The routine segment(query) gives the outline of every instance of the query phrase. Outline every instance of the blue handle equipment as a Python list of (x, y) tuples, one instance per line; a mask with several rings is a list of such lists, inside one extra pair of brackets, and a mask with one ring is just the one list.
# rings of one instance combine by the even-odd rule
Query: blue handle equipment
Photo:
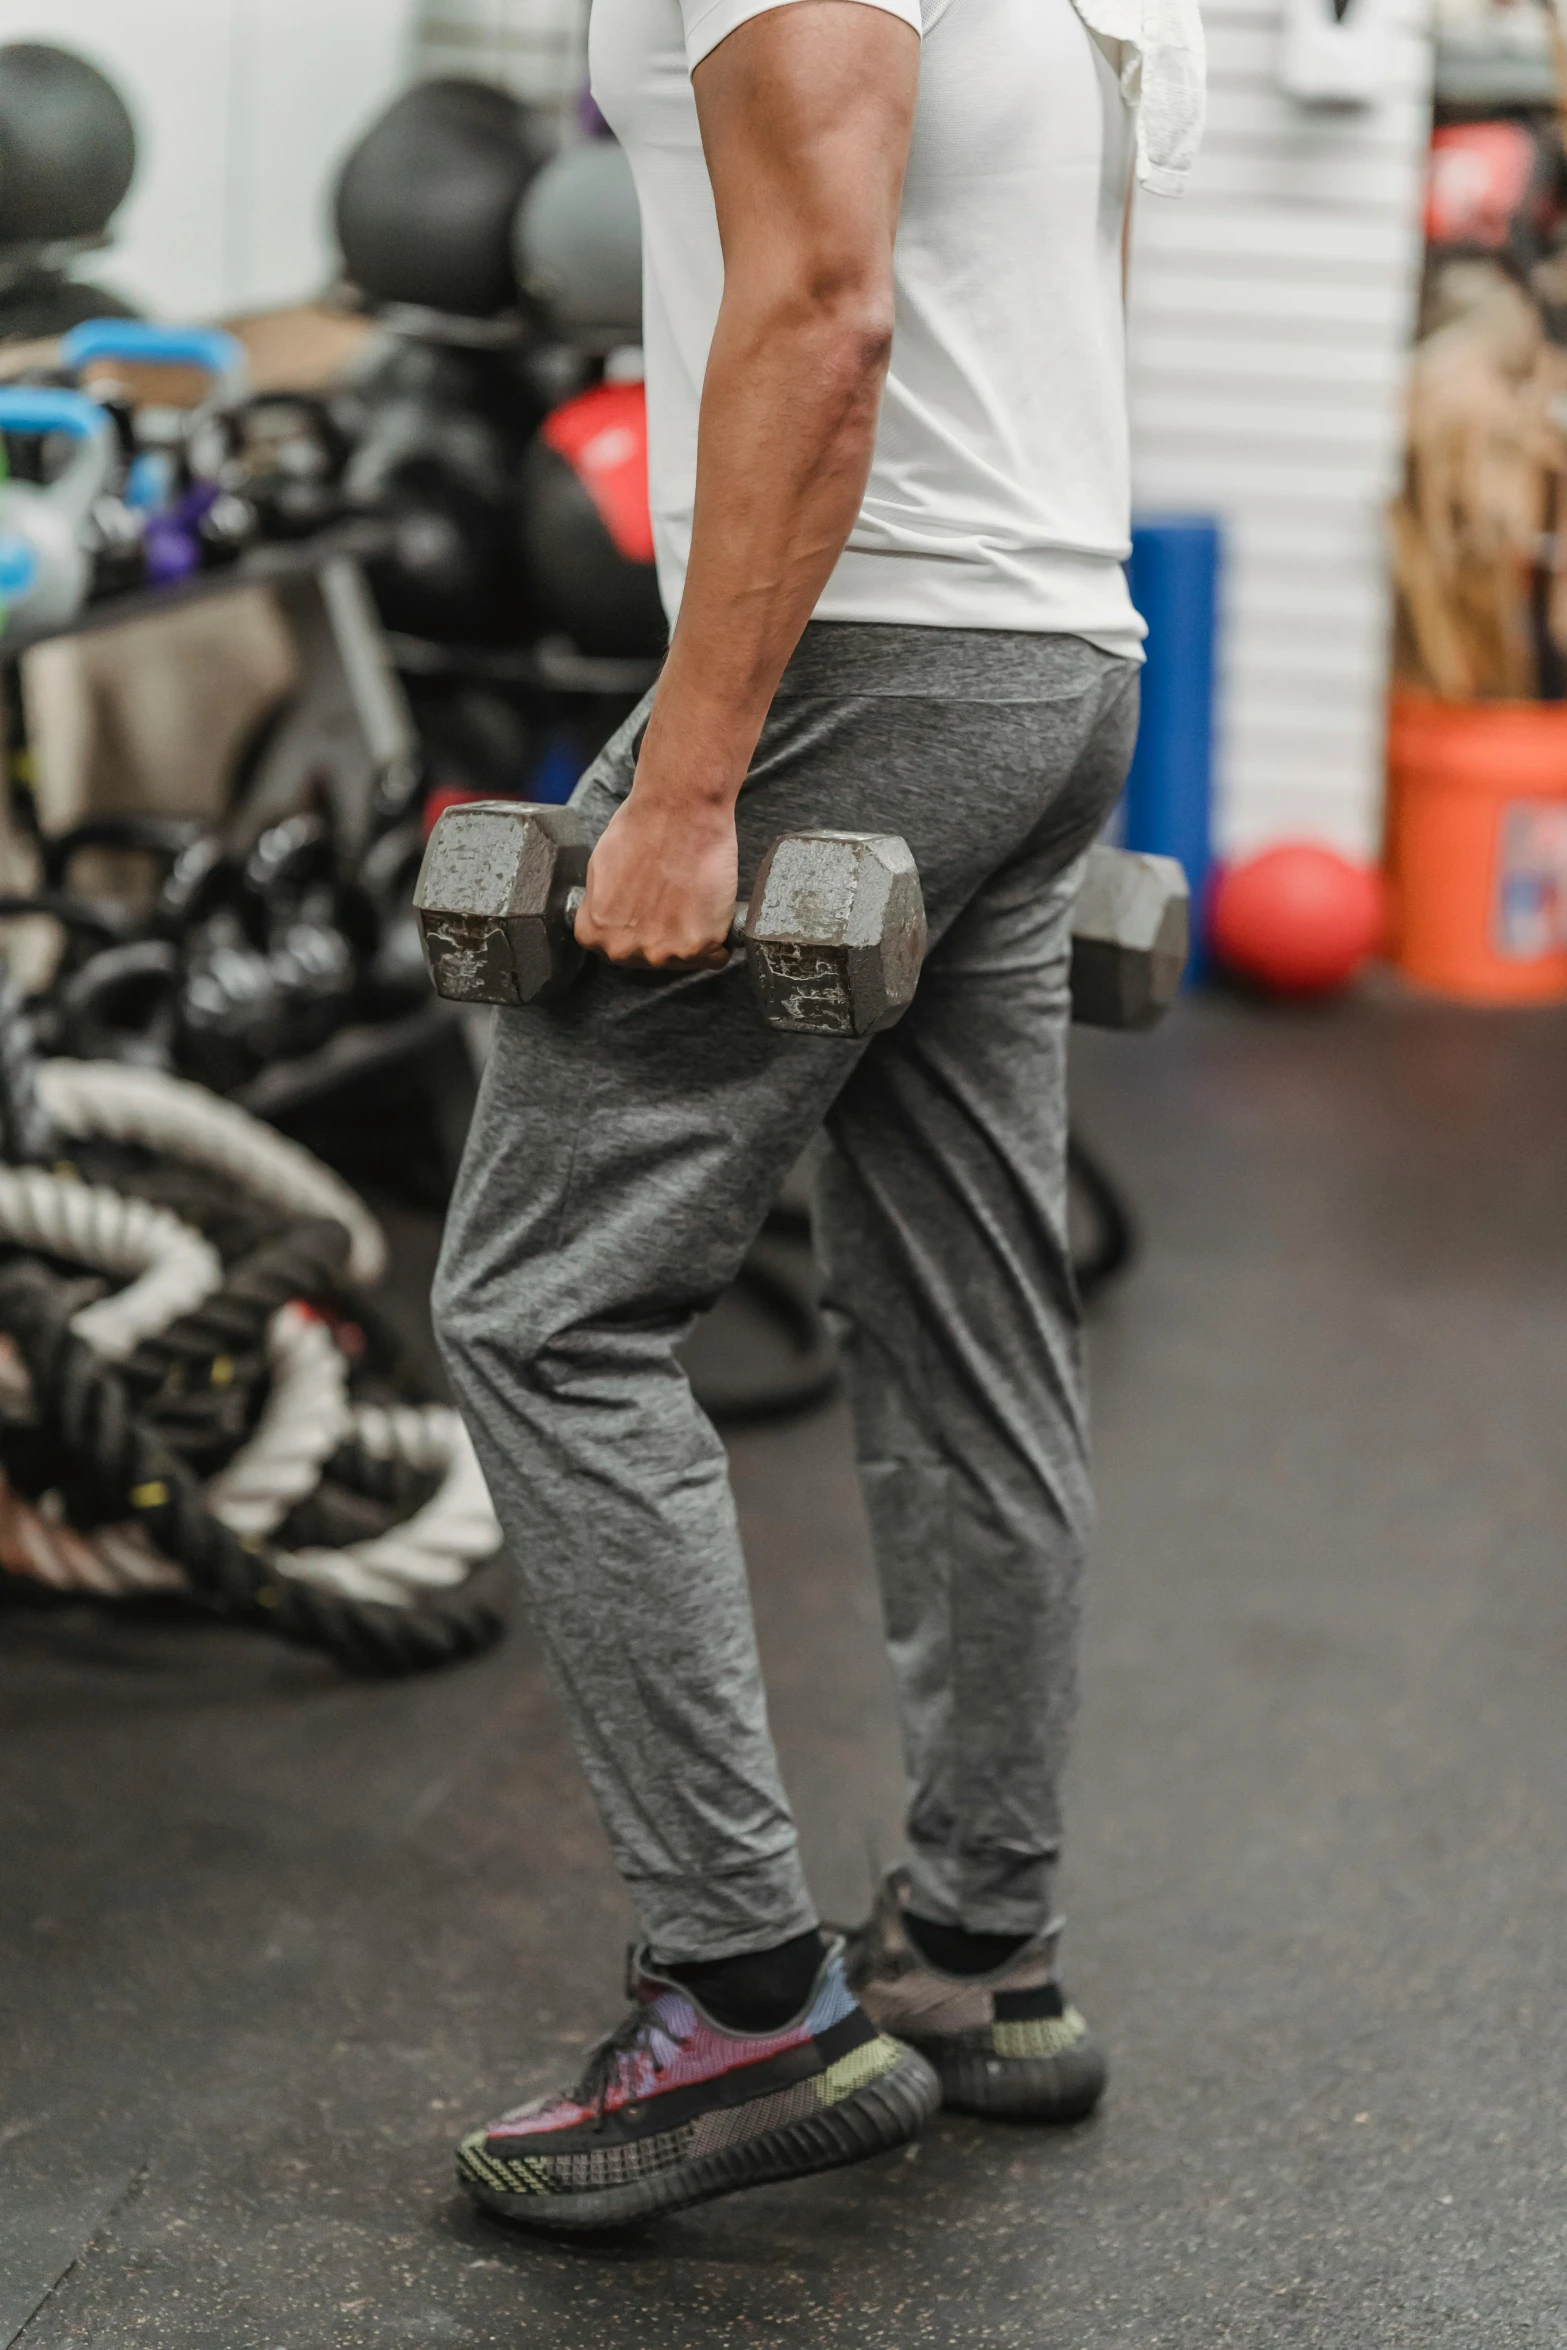
[(0, 388), (0, 431), (40, 433), (62, 432), (84, 441), (109, 430), (103, 409), (87, 396), (72, 391), (45, 387), (9, 386)]
[(61, 336), (60, 351), (63, 364), (74, 371), (96, 361), (111, 360), (196, 366), (217, 379), (239, 380), (245, 367), (244, 349), (234, 337), (218, 329), (162, 325), (138, 320), (100, 319), (86, 321)]

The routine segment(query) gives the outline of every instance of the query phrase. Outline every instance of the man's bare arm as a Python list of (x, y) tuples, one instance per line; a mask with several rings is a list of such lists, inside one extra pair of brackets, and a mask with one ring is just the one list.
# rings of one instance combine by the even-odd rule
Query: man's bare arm
[(702, 394), (693, 538), (683, 600), (630, 796), (595, 850), (576, 934), (617, 959), (657, 965), (720, 962), (736, 889), (733, 807), (779, 678), (855, 522), (869, 469), (892, 335), (892, 251), (914, 113), (920, 39), (908, 23), (860, 0), (796, 0), (742, 25), (705, 59), (692, 76), (725, 260), (725, 286)]

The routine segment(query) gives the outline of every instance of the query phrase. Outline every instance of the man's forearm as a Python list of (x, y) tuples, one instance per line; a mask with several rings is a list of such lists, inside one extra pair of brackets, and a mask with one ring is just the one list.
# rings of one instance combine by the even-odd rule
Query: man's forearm
[(648, 786), (728, 807), (737, 794), (778, 681), (853, 527), (868, 475), (891, 342), (891, 295), (880, 287), (820, 288), (802, 282), (726, 298), (713, 342), (704, 386), (692, 545), (681, 609), (648, 731)]
[(701, 60), (692, 77), (725, 265), (725, 287), (704, 376), (691, 545), (682, 604), (630, 791), (592, 852), (576, 937), (617, 961), (687, 969), (723, 963), (739, 875), (734, 807), (777, 684), (853, 526), (868, 477), (891, 344), (893, 250), (917, 93), (919, 33), (888, 9), (833, 0), (794, 0), (748, 19)]

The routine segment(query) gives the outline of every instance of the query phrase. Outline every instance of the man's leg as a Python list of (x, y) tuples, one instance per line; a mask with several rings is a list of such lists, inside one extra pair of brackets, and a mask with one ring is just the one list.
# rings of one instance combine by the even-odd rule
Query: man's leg
[[(766, 1030), (739, 968), (669, 982), (592, 965), (560, 1006), (502, 1015), (448, 1227), (435, 1301), (447, 1360), (558, 1679), (619, 1866), (658, 1958), (674, 1964), (772, 1948), (814, 1922), (770, 1741), (724, 1454), (673, 1357), (694, 1317), (730, 1279), (787, 1170), (852, 1072), (863, 1047)], [(902, 832), (915, 850), (935, 939), (1059, 806), (1063, 859), (1096, 816), (1073, 786), (1110, 678), (1122, 691), (1126, 666), (1071, 639), (1022, 639), (954, 631), (841, 626), (809, 629), (785, 677), (739, 805), (742, 889), (776, 831), (818, 822)], [(580, 804), (601, 823), (630, 785), (636, 726), (630, 722), (587, 779)], [(987, 1001), (1000, 1017), (1008, 983), (979, 977)]]
[[(590, 2051), (572, 2083), (467, 2133), (456, 2152), (460, 2181), (485, 2208), (528, 2227), (601, 2229), (752, 2185), (824, 2171), (906, 2143), (941, 2101), (932, 2067), (873, 2022), (848, 1986), (843, 1948), (818, 1934), (771, 1743), (724, 1452), (674, 1359), (693, 1318), (728, 1282), (791, 1161), (855, 1059), (853, 1043), (774, 1034), (757, 1020), (743, 970), (659, 981), (598, 965), (559, 1007), (502, 1015), (443, 1247), (436, 1311), (449, 1364), (620, 1867), (647, 1939), (637, 1952), (630, 2013)], [(594, 816), (630, 781), (630, 742), (617, 744), (585, 795)]]
[[(677, 980), (629, 975), (592, 963), (564, 1003), (500, 1015), (445, 1236), (434, 1301), (445, 1357), (557, 1679), (618, 1866), (651, 1947), (666, 1964), (771, 1948), (815, 1924), (771, 1740), (724, 1450), (675, 1357), (695, 1318), (729, 1283), (786, 1170), (853, 1062), (854, 1045), (777, 1035), (759, 1024), (741, 971)], [(610, 744), (578, 798), (599, 825), (630, 786), (640, 714)]]
[(1072, 779), (1032, 837), (984, 884), (928, 959), (914, 1007), (898, 1028), (875, 1040), (830, 1113), (816, 1184), (820, 1241), (853, 1404), (861, 1475), (872, 1526), (910, 1778), (910, 1906), (918, 1917), (977, 1936), (1034, 1936), (1048, 1923), (1060, 1836), (1060, 1782), (1074, 1697), (1079, 1581), (1092, 1514), (1078, 1323), (1066, 1224), (1066, 1075), (1071, 911), (1081, 850), (1118, 793), (1135, 732), (1136, 690), (1112, 672)]
[[(916, 1002), (901, 1027), (875, 1041), (831, 1112), (817, 1177), (818, 1228), (848, 1375), (909, 1768), (911, 1868), (891, 1873), (850, 1949), (849, 1978), (870, 2018), (927, 2057), (950, 2107), (1040, 2122), (1072, 2123), (1094, 2110), (1108, 2076), (1105, 2055), (1057, 1980), (1052, 1878), (1060, 1841), (1060, 1781), (1074, 1696), (1079, 1581), (1091, 1514), (1077, 1318), (1066, 1227), (1066, 1074), (1071, 912), (1079, 856), (1119, 789), (1136, 730), (1136, 682), (1119, 663), (1103, 674), (1073, 771), (1033, 834), (1002, 860), (928, 958)], [(1041, 742), (1062, 732), (1041, 710)]]
[[(830, 2167), (906, 2141), (941, 2098), (937, 2071), (855, 1995), (843, 1951), (818, 1937), (767, 1728), (744, 1573), (722, 1451), (673, 1357), (694, 1316), (730, 1279), (789, 1165), (854, 1071), (862, 1046), (775, 1033), (758, 1021), (743, 970), (656, 981), (599, 965), (555, 1008), (502, 1016), (444, 1246), (436, 1306), (446, 1353), (623, 1873), (648, 1937), (631, 2016), (597, 2048), (573, 2089), (506, 2115), (462, 2141), (458, 2170), (480, 2201), (526, 2223), (599, 2226), (749, 2184)], [(742, 890), (774, 832), (820, 822), (904, 833), (918, 860), (940, 975), (941, 936), (1060, 805), (1061, 864), (1098, 809), (1073, 806), (1073, 786), (1117, 663), (1079, 643), (841, 626), (807, 631), (775, 702), (737, 812)], [(630, 784), (635, 726), (613, 743), (578, 797), (602, 821)]]

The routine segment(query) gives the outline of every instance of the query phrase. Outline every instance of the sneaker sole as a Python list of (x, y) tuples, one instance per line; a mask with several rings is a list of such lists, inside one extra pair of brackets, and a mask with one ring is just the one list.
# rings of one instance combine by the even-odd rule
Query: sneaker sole
[(935, 2071), (923, 2055), (905, 2046), (896, 2066), (834, 2105), (735, 2146), (618, 2186), (574, 2192), (509, 2193), (489, 2187), (458, 2170), (461, 2186), (483, 2209), (507, 2221), (536, 2231), (584, 2233), (614, 2229), (749, 2188), (793, 2179), (853, 2164), (909, 2142), (940, 2107), (943, 2093)]
[(1007, 2118), (1062, 2125), (1084, 2120), (1098, 2104), (1108, 2079), (1108, 2066), (1103, 2051), (1090, 2041), (1052, 2056), (1035, 2058), (1001, 2057), (925, 2041), (918, 2044), (940, 2081), (943, 2105), (949, 2110), (994, 2118)]

